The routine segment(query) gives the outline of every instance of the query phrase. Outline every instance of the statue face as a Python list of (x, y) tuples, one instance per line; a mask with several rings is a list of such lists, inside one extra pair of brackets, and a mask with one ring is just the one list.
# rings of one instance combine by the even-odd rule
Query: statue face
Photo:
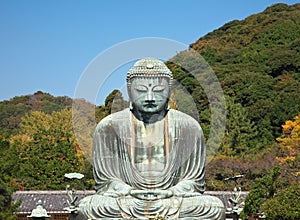
[(140, 112), (151, 113), (156, 113), (164, 110), (168, 104), (170, 92), (169, 82), (168, 78), (162, 77), (137, 77), (132, 79), (131, 86), (129, 93), (134, 108)]

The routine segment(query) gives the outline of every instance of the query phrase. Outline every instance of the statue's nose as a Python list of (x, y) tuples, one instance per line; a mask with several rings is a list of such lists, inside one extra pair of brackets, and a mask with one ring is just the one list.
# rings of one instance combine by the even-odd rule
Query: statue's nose
[(153, 92), (150, 90), (147, 92), (146, 101), (155, 101), (155, 98)]

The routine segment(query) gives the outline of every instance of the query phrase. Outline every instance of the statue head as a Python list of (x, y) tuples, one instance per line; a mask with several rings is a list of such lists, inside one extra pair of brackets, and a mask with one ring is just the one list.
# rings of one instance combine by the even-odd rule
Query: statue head
[(127, 87), (129, 96), (133, 110), (141, 113), (152, 114), (159, 113), (167, 110), (171, 92), (172, 78), (172, 72), (168, 68), (162, 61), (152, 58), (146, 58), (138, 61), (134, 64), (132, 68), (128, 71), (127, 76)]

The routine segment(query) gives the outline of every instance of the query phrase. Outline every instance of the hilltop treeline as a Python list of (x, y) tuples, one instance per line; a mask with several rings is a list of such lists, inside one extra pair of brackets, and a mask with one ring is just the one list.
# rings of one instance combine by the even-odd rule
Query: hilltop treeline
[[(225, 143), (222, 153), (228, 155), (240, 154), (251, 149), (260, 149), (273, 142), (281, 133), (281, 126), (286, 120), (291, 119), (298, 114), (300, 107), (300, 36), (300, 4), (289, 6), (285, 4), (275, 4), (261, 13), (253, 15), (241, 21), (235, 20), (206, 35), (189, 46), (191, 48), (201, 54), (211, 67), (218, 78), (225, 94), (227, 107), (227, 126), (228, 132), (227, 139), (230, 135), (235, 139)], [(187, 73), (183, 70), (170, 64), (176, 79), (190, 91), (197, 105), (200, 117), (200, 123), (206, 127), (210, 114), (203, 115), (209, 108), (209, 104), (203, 91), (191, 74)], [(191, 58), (189, 66), (196, 66)], [(246, 137), (244, 133), (252, 133), (251, 137)], [(248, 144), (242, 143), (246, 139)], [(240, 127), (239, 131), (234, 130)], [(232, 135), (235, 131), (237, 135)]]

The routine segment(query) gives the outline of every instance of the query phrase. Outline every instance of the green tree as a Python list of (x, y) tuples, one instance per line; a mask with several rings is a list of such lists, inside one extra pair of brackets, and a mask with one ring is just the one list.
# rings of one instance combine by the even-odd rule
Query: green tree
[(228, 156), (235, 156), (243, 154), (248, 151), (256, 147), (255, 143), (257, 142), (257, 129), (253, 122), (250, 121), (248, 114), (244, 107), (239, 103), (235, 103), (234, 98), (227, 97), (227, 110), (226, 131), (225, 136), (222, 142), (221, 147), (221, 154)]
[(15, 172), (10, 174), (14, 177), (14, 181), (18, 182), (24, 189), (64, 189), (66, 185), (66, 179), (64, 176), (65, 173), (74, 172), (84, 172), (83, 167), (84, 160), (83, 153), (76, 142), (72, 128), (71, 111), (68, 109), (64, 109), (59, 112), (54, 112), (50, 115), (40, 112), (33, 112), (23, 117), (20, 127), (20, 132), (11, 138), (11, 153), (16, 153), (17, 155), (18, 161), (12, 161), (10, 164)]
[(284, 74), (277, 78), (278, 80), (275, 87), (276, 95), (274, 99), (274, 103), (272, 108), (267, 116), (270, 118), (272, 135), (276, 138), (281, 135), (281, 125), (285, 123), (288, 120), (297, 115), (300, 110), (300, 81), (299, 72), (294, 74)]
[(128, 102), (126, 102), (123, 98), (122, 93), (118, 90), (115, 89), (106, 97), (105, 102), (105, 109), (108, 115), (114, 112), (120, 111), (128, 107), (129, 106)]
[(262, 209), (264, 213), (267, 217), (267, 219), (278, 220), (278, 219), (285, 220), (296, 220), (300, 219), (300, 203), (298, 202), (300, 197), (300, 186), (298, 185), (292, 185), (287, 188), (279, 192), (275, 197), (268, 200), (262, 205)]
[(245, 206), (241, 216), (242, 216), (243, 219), (248, 219), (248, 216), (255, 214), (261, 211), (261, 205), (267, 200), (273, 197), (279, 188), (283, 188), (282, 187), (283, 182), (277, 180), (280, 174), (280, 170), (279, 167), (274, 167), (271, 173), (257, 180), (256, 181), (253, 186), (245, 200)]
[(17, 218), (13, 213), (18, 205), (20, 204), (16, 203), (18, 204), (11, 204), (12, 201), (11, 194), (7, 188), (4, 182), (0, 179), (0, 219), (3, 220), (16, 220)]

